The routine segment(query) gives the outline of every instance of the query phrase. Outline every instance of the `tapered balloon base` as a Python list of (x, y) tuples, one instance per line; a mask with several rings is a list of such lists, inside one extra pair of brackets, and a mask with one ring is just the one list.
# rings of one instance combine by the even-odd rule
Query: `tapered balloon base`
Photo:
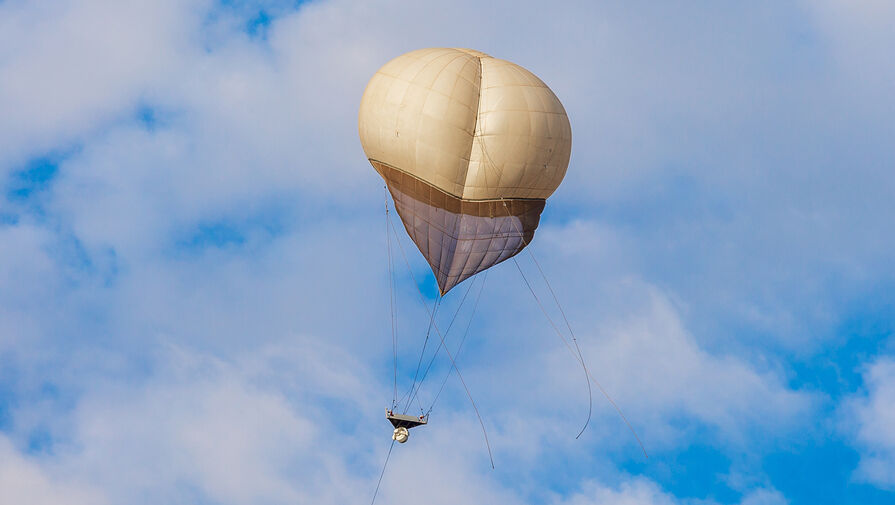
[(467, 278), (510, 258), (519, 252), (532, 240), (546, 202), (542, 199), (467, 200), (455, 197), (419, 179), (381, 162), (369, 160), (386, 181), (397, 211), (407, 232), (429, 263), (435, 276), (442, 295)]

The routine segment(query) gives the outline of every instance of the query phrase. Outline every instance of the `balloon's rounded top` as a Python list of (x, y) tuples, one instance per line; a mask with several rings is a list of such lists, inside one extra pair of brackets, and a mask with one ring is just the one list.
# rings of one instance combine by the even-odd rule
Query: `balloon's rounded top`
[(519, 198), (544, 199), (554, 192), (564, 177), (569, 162), (571, 146), (571, 128), (566, 112), (558, 98), (546, 84), (525, 68), (472, 49), (429, 48), (409, 52), (390, 61), (377, 71), (366, 87), (359, 112), (359, 131), (362, 145), (368, 158), (428, 183), (455, 197), (474, 200)]
[(483, 52), (472, 49), (466, 48), (452, 48), (452, 49), (463, 52), (476, 57), (481, 58), (491, 58), (491, 56)]

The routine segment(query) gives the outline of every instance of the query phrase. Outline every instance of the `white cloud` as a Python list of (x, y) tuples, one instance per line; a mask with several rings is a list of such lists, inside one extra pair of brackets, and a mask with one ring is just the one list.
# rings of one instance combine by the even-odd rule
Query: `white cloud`
[(822, 0), (803, 2), (807, 11), (813, 15), (817, 23), (829, 37), (837, 64), (849, 71), (849, 84), (855, 86), (856, 91), (860, 90), (860, 95), (856, 94), (850, 104), (872, 112), (873, 105), (882, 105), (885, 110), (891, 111), (892, 104), (886, 92), (895, 76), (895, 66), (889, 56), (889, 50), (895, 42), (895, 36), (890, 28), (892, 19), (895, 19), (895, 5), (885, 0)]
[[(357, 427), (354, 418), (358, 402), (365, 404), (368, 387), (357, 379), (358, 368), (340, 369), (352, 362), (339, 349), (317, 346), (297, 338), (295, 348), (272, 348), (230, 363), (175, 347), (160, 357), (159, 368), (147, 379), (129, 379), (116, 383), (96, 384), (78, 403), (68, 436), (58, 442), (46, 465), (90, 483), (113, 503), (208, 502), (227, 504), (316, 502), (329, 503), (355, 502), (367, 493), (368, 477), (359, 477), (351, 465), (366, 469), (370, 456), (365, 446), (356, 456), (357, 462), (346, 457)], [(319, 408), (323, 401), (352, 413), (352, 418), (338, 419), (335, 411)]]
[[(363, 365), (337, 346), (297, 336), (290, 346), (269, 346), (228, 361), (174, 346), (150, 360), (153, 374), (96, 383), (79, 400), (64, 429), (55, 426), (53, 451), (41, 453), (33, 464), (13, 448), (1, 445), (0, 482), (26, 474), (30, 480), (0, 491), (0, 496), (41, 496), (43, 487), (59, 493), (74, 489), (72, 504), (82, 495), (91, 497), (82, 503), (217, 503), (221, 504), (284, 503), (352, 504), (370, 499), (390, 438), (377, 396), (382, 390)], [(396, 447), (380, 493), (383, 503), (416, 503), (422, 495), (433, 504), (480, 500), (515, 503), (522, 500), (500, 485), (481, 458), (478, 439), (457, 440), (456, 433), (477, 433), (471, 423), (452, 421), (431, 433), (415, 434), (412, 444)]]
[(849, 399), (843, 406), (841, 412), (847, 420), (847, 430), (853, 434), (856, 444), (860, 449), (861, 458), (855, 474), (858, 479), (889, 489), (895, 489), (895, 361), (890, 357), (881, 357), (867, 366), (863, 376), (866, 393), (857, 395)]
[(59, 268), (50, 252), (54, 243), (54, 237), (49, 231), (42, 227), (27, 223), (21, 223), (14, 226), (0, 226), (0, 285), (7, 289), (0, 289), (0, 352), (7, 351), (17, 345), (39, 337), (47, 329), (46, 320), (38, 314), (43, 310), (45, 300), (53, 295), (60, 287), (64, 273)]
[[(671, 494), (664, 491), (656, 483), (644, 478), (626, 478), (615, 486), (609, 486), (590, 481), (584, 485), (582, 491), (566, 499), (557, 502), (557, 505), (680, 505), (686, 504), (713, 505), (717, 503), (709, 500), (680, 499)], [(788, 501), (777, 491), (773, 489), (758, 488), (744, 495), (739, 503), (743, 505), (787, 505)]]
[(90, 479), (101, 475), (102, 487), (122, 501), (130, 501), (137, 495), (144, 495), (146, 503), (156, 501), (176, 489), (178, 481), (185, 481), (198, 488), (203, 495), (222, 503), (286, 502), (295, 500), (297, 495), (281, 472), (291, 458), (290, 451), (307, 451), (310, 439), (320, 435), (312, 422), (294, 411), (283, 397), (252, 387), (212, 362), (185, 373), (201, 375), (192, 379), (177, 376), (184, 373), (177, 370), (144, 390), (127, 388), (122, 391), (85, 398), (79, 406), (77, 444), (84, 449), (77, 454), (78, 465)]
[(189, 55), (197, 49), (194, 30), (207, 2), (75, 2), (59, 0), (39, 3), (16, 1), (4, 2), (0, 7), (0, 79), (4, 84), (0, 90), (0, 107), (4, 112), (4, 120), (0, 122), (0, 167), (44, 150), (67, 148), (71, 143), (85, 140), (99, 128), (134, 113), (136, 104), (161, 82), (174, 76), (184, 74)]
[(18, 452), (6, 437), (0, 435), (0, 501), (6, 504), (55, 505), (62, 503), (69, 505), (101, 505), (107, 502), (99, 490), (72, 482), (63, 475), (51, 475), (38, 463)]
[[(572, 324), (591, 372), (617, 401), (652, 452), (687, 446), (695, 437), (721, 447), (767, 446), (798, 428), (815, 412), (822, 397), (812, 390), (792, 390), (783, 360), (750, 343), (741, 345), (731, 333), (699, 334), (692, 329), (691, 305), (674, 291), (654, 285), (635, 274), (637, 261), (629, 252), (633, 239), (602, 223), (575, 221), (564, 227), (546, 227), (533, 247)], [(570, 434), (586, 416), (586, 393), (581, 369), (548, 324), (512, 264), (491, 274), (482, 311), (491, 319), (490, 329), (479, 338), (489, 343), (475, 357), (463, 356), (483, 367), (472, 380), (491, 383), (491, 400), (508, 406), (501, 419), (511, 439), (530, 442), (535, 454), (540, 446), (531, 440), (575, 445)], [(607, 445), (624, 444), (637, 453), (635, 442), (609, 403), (594, 387), (594, 405), (599, 421), (584, 437)], [(536, 268), (524, 254), (517, 259), (555, 322), (566, 332), (562, 318)], [(513, 411), (524, 411), (538, 427), (515, 426)], [(763, 442), (754, 440), (758, 432)]]
[[(570, 314), (590, 371), (618, 403), (651, 454), (660, 454), (689, 446), (695, 440), (734, 454), (745, 448), (759, 453), (803, 426), (804, 419), (812, 417), (820, 399), (815, 392), (791, 390), (775, 361), (717, 351), (709, 352), (684, 325), (678, 308), (660, 289), (631, 279), (595, 286), (589, 298), (569, 301), (565, 309)], [(505, 337), (487, 333), (490, 343), (476, 360), (479, 366), (470, 382), (490, 384), (487, 400), (493, 408), (490, 413), (501, 430), (492, 437), (534, 462), (542, 451), (559, 448), (574, 452), (581, 449), (574, 437), (585, 418), (587, 406), (582, 372), (525, 292), (514, 295), (501, 292), (496, 299), (513, 301), (525, 315), (511, 315), (505, 306), (485, 309), (502, 321), (518, 318), (514, 331)], [(640, 453), (635, 440), (596, 387), (592, 388), (596, 418), (582, 440), (608, 447), (625, 446), (625, 454), (633, 457)], [(563, 324), (558, 312), (552, 308), (556, 322)], [(541, 297), (549, 301), (549, 294), (543, 289)], [(496, 322), (498, 327), (509, 322)]]
[(598, 341), (587, 348), (592, 366), (607, 386), (619, 396), (632, 412), (636, 412), (647, 433), (657, 429), (661, 433), (661, 418), (674, 419), (681, 415), (698, 420), (721, 431), (721, 438), (728, 443), (750, 443), (746, 430), (761, 429), (767, 435), (771, 432), (790, 429), (804, 417), (812, 412), (812, 398), (810, 394), (790, 390), (773, 369), (759, 371), (747, 361), (734, 355), (715, 355), (704, 350), (682, 324), (677, 312), (669, 300), (654, 289), (639, 290), (645, 301), (644, 312), (607, 324)]
[(654, 483), (646, 479), (635, 479), (622, 482), (616, 489), (594, 483), (587, 486), (583, 492), (563, 501), (563, 505), (607, 505), (611, 504), (626, 505), (673, 505), (677, 502), (674, 497), (665, 493)]

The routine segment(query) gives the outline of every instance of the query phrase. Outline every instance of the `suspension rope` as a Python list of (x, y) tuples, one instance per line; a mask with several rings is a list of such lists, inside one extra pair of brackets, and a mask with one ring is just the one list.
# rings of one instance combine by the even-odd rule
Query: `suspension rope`
[(393, 398), (392, 409), (396, 408), (397, 404), (397, 376), (398, 370), (397, 357), (397, 313), (396, 309), (395, 280), (391, 239), (391, 232), (389, 228), (390, 218), (388, 200), (388, 191), (385, 185), (384, 186), (386, 229), (389, 279), (388, 278), (389, 288), (390, 318), (393, 348), (393, 375), (394, 379), (393, 388)]
[[(559, 309), (568, 330), (577, 352), (578, 358), (583, 368), (587, 378), (596, 381), (590, 374), (588, 370), (576, 337), (567, 317), (548, 279), (530, 248), (528, 250), (529, 255), (539, 271), (553, 298), (556, 305)], [(584, 427), (578, 435), (576, 439), (584, 432), (591, 419), (593, 406), (592, 395), (592, 391), (590, 386), (590, 382), (588, 379), (589, 408), (587, 420)], [(603, 387), (598, 384), (601, 390)]]
[[(445, 345), (445, 351), (451, 362), (451, 364), (463, 386), (467, 396), (473, 408), (482, 429), (492, 469), (495, 468), (491, 449), (484, 423), (476, 404), (466, 383), (449, 349)], [(432, 314), (421, 288), (417, 283), (408, 259), (402, 244), (398, 241), (399, 248), (406, 266), (417, 289), (420, 301), (428, 314)], [(434, 320), (432, 316), (433, 326), (441, 341), (444, 346), (444, 337)], [(389, 223), (396, 235), (397, 235), (393, 222), (390, 219)]]
[(430, 336), (433, 322), (439, 307), (439, 299), (436, 300), (433, 312), (430, 316), (430, 319), (423, 347), (419, 359), (415, 374), (414, 375), (414, 382), (408, 390), (402, 395), (398, 401), (398, 405), (403, 404), (406, 398), (407, 402), (403, 413), (406, 413), (409, 408), (409, 404), (414, 400), (411, 398), (419, 371), (428, 340)]
[[(540, 299), (533, 289), (515, 257), (513, 257), (514, 263), (520, 273), (525, 284), (533, 296), (539, 307), (551, 326), (562, 341), (573, 355), (574, 356), (575, 352), (565, 337), (556, 325), (544, 307)], [(591, 409), (589, 409), (588, 417), (584, 425), (581, 429), (576, 437), (577, 440), (587, 427), (591, 417)], [(584, 368), (586, 376), (586, 382), (590, 392), (590, 383), (586, 368)], [(575, 357), (583, 367), (583, 361), (577, 356)]]
[[(402, 396), (402, 402), (405, 397), (413, 394), (421, 367), (428, 341), (430, 337), (431, 331), (434, 325), (437, 313), (443, 299), (444, 298), (439, 295), (435, 302), (433, 311), (429, 313), (430, 319), (423, 346), (421, 350), (413, 380), (411, 387), (406, 394)], [(406, 414), (413, 400), (412, 396), (405, 406), (403, 413)], [(414, 283), (416, 282), (414, 278)]]
[[(582, 429), (575, 438), (579, 438), (588, 425), (592, 415), (592, 398), (591, 381), (596, 385), (607, 400), (615, 409), (638, 443), (644, 455), (648, 460), (648, 455), (642, 442), (631, 424), (616, 403), (595, 377), (589, 373), (582, 352), (566, 315), (547, 277), (532, 251), (528, 249), (529, 256), (535, 264), (550, 292), (566, 324), (577, 353), (573, 351), (547, 313), (525, 276), (515, 257), (513, 259), (527, 286), (551, 325), (569, 349), (580, 363), (585, 373), (587, 380), (589, 399), (589, 409), (587, 421)], [(529, 245), (517, 223), (513, 221), (525, 245)], [(507, 203), (503, 200), (504, 206), (509, 215)]]
[[(455, 352), (454, 356), (459, 356), (459, 354), (465, 341), (472, 323), (487, 278), (488, 271), (486, 270), (483, 274), (479, 290), (470, 317), (463, 335)], [(432, 403), (425, 415), (429, 415), (437, 402), (453, 370), (452, 368), (449, 368)]]
[[(459, 304), (447, 328), (443, 334), (447, 337), (450, 333), (451, 329), (458, 316), (469, 293), (474, 284), (476, 279), (474, 277), (470, 283), (469, 283)], [(440, 351), (442, 346), (440, 344), (436, 349), (428, 363), (426, 368), (413, 395), (413, 398), (417, 396), (432, 366)]]
[[(641, 440), (631, 424), (616, 403), (595, 377), (589, 373), (582, 352), (566, 315), (547, 277), (532, 251), (528, 248), (528, 253), (544, 280), (568, 328), (577, 352), (577, 358), (582, 366), (588, 379), (589, 407), (588, 419), (581, 431), (576, 438), (580, 437), (590, 420), (592, 409), (592, 391), (590, 385), (591, 381), (596, 385), (606, 399), (615, 409), (638, 443), (645, 457), (649, 457)], [(513, 259), (525, 282), (543, 312), (554, 329), (562, 337), (558, 329), (549, 316), (532, 288), (514, 257)], [(524, 243), (523, 247), (529, 245), (517, 223), (513, 221)], [(506, 201), (502, 199), (505, 208), (509, 215), (509, 210)], [(568, 349), (572, 352), (571, 346), (562, 338)]]
[[(550, 324), (563, 341), (567, 348), (579, 361), (584, 368), (583, 358), (576, 356), (575, 352), (564, 337), (546, 311), (538, 296), (532, 288), (524, 273), (515, 258), (512, 258), (526, 285), (535, 299), (539, 307), (544, 314)], [(645, 457), (649, 457), (642, 442), (631, 424), (624, 415), (619, 407), (596, 378), (588, 374), (589, 381), (592, 381), (599, 389), (604, 396), (614, 408), (633, 435), (638, 443)]]
[[(577, 359), (581, 365), (584, 373), (588, 392), (588, 412), (586, 420), (583, 426), (575, 438), (578, 439), (588, 427), (592, 417), (593, 405), (593, 396), (590, 381), (591, 376), (587, 367), (582, 353), (569, 323), (561, 306), (551, 286), (550, 290), (553, 295), (553, 298), (562, 313), (568, 327), (577, 352)], [(571, 348), (562, 334), (553, 322), (529, 283), (515, 257), (513, 257), (514, 262), (522, 277), (550, 324), (561, 338), (564, 344), (571, 350)], [(519, 224), (514, 219), (510, 218), (510, 220), (516, 228), (523, 243), (523, 248), (529, 245), (522, 230), (519, 228)], [(501, 200), (509, 217), (510, 212), (505, 198)], [(545, 281), (547, 281), (546, 276), (538, 263), (538, 268)], [(534, 255), (529, 248), (528, 250), (530, 257), (534, 260)], [(549, 288), (549, 282), (547, 282)]]

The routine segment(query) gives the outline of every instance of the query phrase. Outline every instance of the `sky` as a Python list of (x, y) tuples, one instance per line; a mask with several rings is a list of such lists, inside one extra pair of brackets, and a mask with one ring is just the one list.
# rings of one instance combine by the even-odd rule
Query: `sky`
[[(393, 399), (393, 367), (383, 186), (364, 156), (357, 135), (357, 109), (366, 82), (389, 58), (423, 47), (469, 47), (518, 63), (543, 78), (569, 112), (573, 135), (571, 163), (564, 183), (549, 200), (531, 250), (551, 281), (593, 374), (618, 404), (644, 444), (648, 459), (609, 402), (597, 394), (588, 430), (575, 439), (588, 414), (588, 392), (580, 369), (542, 315), (511, 261), (497, 266), (469, 289), (483, 292), (457, 363), (483, 417), (496, 467), (492, 469), (478, 420), (456, 376), (451, 376), (427, 424), (392, 452), (376, 503), (506, 503), (562, 505), (723, 505), (879, 504), (895, 502), (895, 183), (894, 4), (885, 0), (703, 1), (421, 1), (0, 0), (0, 502), (35, 504), (369, 504), (392, 440), (383, 412)], [(408, 388), (424, 337), (427, 320), (416, 286), (434, 303), (434, 280), (418, 252), (402, 237), (410, 265), (397, 270), (399, 384)], [(428, 403), (450, 368), (441, 355), (419, 395)], [(471, 280), (446, 296), (439, 325), (446, 325)], [(531, 257), (522, 254), (518, 263), (549, 302)]]

